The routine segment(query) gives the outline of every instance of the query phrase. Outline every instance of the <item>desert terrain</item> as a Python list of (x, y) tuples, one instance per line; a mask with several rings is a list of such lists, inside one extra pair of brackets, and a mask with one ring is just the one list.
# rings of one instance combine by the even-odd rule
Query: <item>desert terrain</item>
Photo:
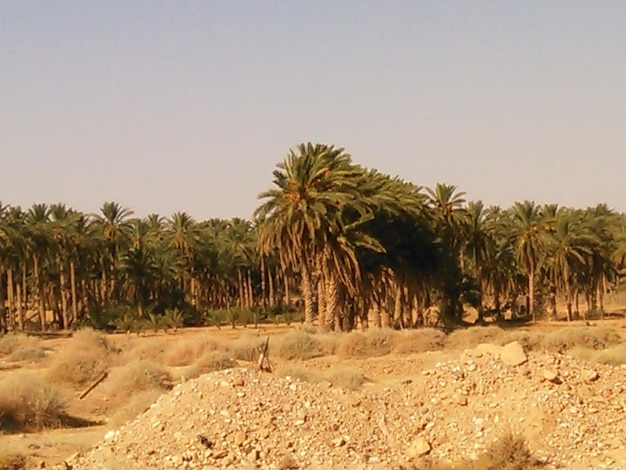
[[(43, 339), (11, 334), (0, 339), (0, 468), (114, 469), (119, 468), (520, 468), (626, 469), (626, 341), (626, 321), (622, 319), (582, 323), (540, 323), (510, 328), (496, 326), (474, 327), (446, 334), (434, 329), (398, 331), (374, 329), (346, 334), (319, 334), (300, 326), (262, 325), (258, 328), (205, 328), (153, 333), (104, 335), (90, 330), (76, 331), (71, 337)], [(269, 336), (269, 354), (265, 372), (258, 369), (259, 354)], [(107, 377), (80, 400), (80, 395), (104, 373)]]

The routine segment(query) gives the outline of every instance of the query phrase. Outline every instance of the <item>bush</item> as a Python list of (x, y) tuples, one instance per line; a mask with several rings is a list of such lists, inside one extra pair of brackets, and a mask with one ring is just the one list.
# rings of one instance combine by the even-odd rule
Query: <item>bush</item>
[(507, 470), (526, 470), (540, 467), (537, 461), (532, 455), (524, 439), (507, 431), (501, 438), (488, 448), (484, 455), (478, 458), (476, 462), (468, 468), (475, 470), (486, 470), (490, 469)]
[(610, 328), (602, 327), (564, 327), (553, 332), (543, 337), (541, 343), (542, 348), (548, 351), (562, 353), (575, 347), (582, 347), (597, 350), (601, 350), (622, 343), (622, 338), (617, 332)]
[(285, 334), (274, 339), (274, 342), (270, 341), (270, 351), (272, 356), (278, 357), (287, 360), (305, 360), (322, 355), (317, 343), (312, 335), (302, 330), (292, 330)]
[(84, 329), (75, 333), (70, 343), (60, 350), (56, 355), (48, 371), (48, 378), (54, 382), (62, 382), (81, 387), (88, 384), (97, 378), (108, 369), (114, 349), (108, 342), (104, 336), (89, 329)]
[(164, 364), (171, 366), (186, 366), (191, 364), (195, 361), (207, 351), (212, 351), (220, 348), (220, 343), (215, 339), (208, 337), (194, 337), (194, 338), (178, 341), (164, 354)]
[(225, 345), (226, 352), (230, 354), (230, 356), (238, 360), (250, 362), (254, 362), (258, 359), (261, 349), (267, 339), (258, 335), (258, 333), (250, 332), (250, 331), (243, 334), (237, 339)]
[(170, 342), (162, 338), (139, 339), (135, 338), (130, 338), (122, 345), (122, 353), (115, 362), (118, 363), (125, 364), (134, 360), (151, 360), (160, 363), (165, 363), (165, 356), (170, 346)]
[(111, 371), (106, 383), (106, 388), (109, 396), (120, 399), (124, 399), (130, 397), (139, 392), (154, 390), (163, 392), (171, 388), (171, 377), (165, 368), (149, 361), (134, 361), (124, 366), (116, 368)]
[(125, 423), (137, 417), (147, 411), (153, 403), (155, 403), (161, 395), (163, 391), (159, 389), (153, 389), (149, 390), (145, 390), (134, 395), (120, 407), (116, 409), (109, 422), (114, 427), (119, 427)]
[(609, 365), (618, 366), (626, 363), (626, 343), (622, 343), (612, 347), (599, 352), (596, 354), (595, 361), (600, 363)]
[(0, 427), (15, 430), (40, 430), (46, 427), (58, 425), (65, 414), (59, 391), (53, 386), (47, 383), (34, 372), (22, 372), (11, 375), (0, 382)]
[(342, 337), (340, 334), (334, 333), (330, 333), (320, 334), (316, 334), (313, 338), (316, 344), (318, 349), (323, 356), (334, 355), (336, 354), (339, 346), (340, 341)]
[(393, 352), (400, 354), (408, 354), (439, 350), (443, 348), (445, 343), (446, 337), (442, 331), (432, 328), (425, 328), (414, 330), (405, 330), (398, 333), (395, 339), (395, 344)]
[(337, 349), (337, 353), (341, 358), (360, 357), (371, 357), (382, 356), (390, 353), (394, 346), (395, 337), (398, 335), (394, 330), (374, 328), (365, 332), (353, 331), (343, 337)]
[(190, 379), (198, 377), (202, 375), (217, 371), (238, 367), (239, 364), (225, 353), (220, 351), (209, 351), (204, 354), (193, 364), (185, 369), (183, 373), (182, 373), (186, 379)]
[(21, 347), (15, 350), (10, 354), (6, 358), (7, 361), (30, 361), (34, 362), (38, 361), (42, 359), (46, 356), (45, 350), (41, 348), (37, 347), (30, 347)]
[(449, 347), (453, 349), (469, 349), (473, 348), (479, 344), (486, 343), (496, 343), (498, 339), (505, 334), (504, 330), (495, 326), (481, 327), (473, 327), (457, 330), (448, 335), (446, 339), (446, 347)]
[(349, 367), (338, 367), (332, 368), (322, 373), (311, 371), (301, 366), (290, 364), (281, 366), (277, 369), (276, 374), (282, 377), (288, 376), (304, 382), (317, 383), (324, 381), (331, 383), (333, 386), (350, 390), (355, 390), (362, 386), (365, 381), (365, 377), (361, 371), (357, 369)]
[(26, 456), (22, 454), (11, 451), (7, 449), (2, 449), (4, 450), (0, 450), (0, 469), (5, 470), (23, 470), (27, 468), (28, 464), (28, 460)]
[(41, 349), (41, 340), (22, 334), (8, 334), (0, 337), (0, 357), (4, 356), (8, 356), (21, 349)]

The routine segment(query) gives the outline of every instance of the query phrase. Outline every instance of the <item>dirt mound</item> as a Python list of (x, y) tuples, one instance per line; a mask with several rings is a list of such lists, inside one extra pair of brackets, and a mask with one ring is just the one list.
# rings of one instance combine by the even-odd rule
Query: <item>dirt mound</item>
[(280, 468), (357, 469), (418, 468), (424, 456), (435, 461), (457, 462), (478, 457), (502, 435), (511, 432), (524, 436), (533, 454), (549, 468), (587, 469), (603, 468), (626, 469), (626, 456), (623, 452), (626, 423), (626, 368), (590, 364), (564, 355), (526, 354), (515, 346), (481, 346), (427, 369), (414, 371), (414, 377), (387, 384), (370, 383), (355, 392), (333, 387), (327, 382), (310, 383), (244, 369), (233, 369), (209, 374), (179, 385), (162, 397), (142, 416), (107, 434), (104, 441), (86, 454), (75, 457), (69, 462), (73, 469), (160, 468)]

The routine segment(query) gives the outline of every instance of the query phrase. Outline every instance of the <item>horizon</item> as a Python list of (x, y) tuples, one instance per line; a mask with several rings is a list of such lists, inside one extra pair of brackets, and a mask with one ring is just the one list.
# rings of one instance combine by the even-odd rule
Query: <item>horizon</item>
[(624, 124), (626, 65), (622, 52), (626, 47), (626, 3), (614, 0), (597, 3), (559, 0), (548, 4), (536, 0), (513, 4), (497, 2), (350, 1), (337, 4), (327, 1), (310, 4), (276, 1), (264, 3), (171, 2), (65, 2), (54, 5), (41, 1), (0, 4), (0, 56), (2, 103), (0, 110), (0, 202), (26, 209), (36, 202), (61, 203), (85, 213), (96, 213), (105, 201), (114, 201), (143, 217), (153, 212), (166, 217), (183, 210), (197, 220), (240, 217), (250, 220), (259, 202), (257, 195), (271, 187), (273, 169), (298, 143), (312, 141), (343, 147), (354, 162), (429, 188), (441, 182), (455, 186), (470, 199), (507, 208), (522, 200), (582, 209), (604, 203), (620, 214), (626, 212)]

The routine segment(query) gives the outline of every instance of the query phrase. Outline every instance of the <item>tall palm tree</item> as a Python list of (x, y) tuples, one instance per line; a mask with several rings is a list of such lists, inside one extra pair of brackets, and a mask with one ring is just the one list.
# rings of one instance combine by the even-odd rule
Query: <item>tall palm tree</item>
[(276, 247), (280, 247), (280, 260), (282, 265), (299, 271), (301, 279), (306, 322), (312, 324), (315, 319), (313, 281), (313, 274), (320, 256), (324, 256), (327, 242), (346, 207), (358, 200), (359, 194), (358, 185), (361, 180), (362, 171), (354, 166), (349, 155), (345, 153), (344, 149), (326, 145), (308, 143), (297, 146), (296, 150), (291, 150), (284, 161), (277, 165), (277, 169), (273, 172), (275, 188), (261, 194), (258, 198), (264, 201), (255, 212), (255, 218), (262, 220), (258, 239), (263, 253), (269, 252)]

